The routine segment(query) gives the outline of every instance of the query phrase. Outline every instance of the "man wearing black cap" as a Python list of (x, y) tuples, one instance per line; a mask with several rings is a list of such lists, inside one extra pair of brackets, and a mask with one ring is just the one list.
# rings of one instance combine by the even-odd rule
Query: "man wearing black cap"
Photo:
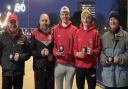
[(111, 11), (109, 15), (109, 24), (110, 28), (109, 28), (108, 32), (104, 33), (103, 37), (102, 38), (102, 46), (103, 46), (101, 54), (100, 58), (101, 57), (100, 61), (103, 66), (102, 76), (103, 82), (104, 86), (105, 84), (105, 89), (128, 89), (128, 63), (127, 65), (128, 61), (128, 33), (121, 28), (120, 25), (120, 19), (119, 15), (117, 11)]
[(24, 36), (19, 29), (19, 25), (18, 18), (15, 14), (11, 14), (8, 19), (7, 26), (5, 30), (6, 31), (3, 31), (0, 35), (0, 51), (2, 51), (1, 56), (2, 54), (1, 58), (2, 74), (2, 89), (12, 89), (13, 86), (13, 89), (22, 89), (23, 83), (24, 68), (25, 62), (28, 58), (29, 60), (30, 54), (28, 49), (28, 45), (29, 46), (27, 41)]

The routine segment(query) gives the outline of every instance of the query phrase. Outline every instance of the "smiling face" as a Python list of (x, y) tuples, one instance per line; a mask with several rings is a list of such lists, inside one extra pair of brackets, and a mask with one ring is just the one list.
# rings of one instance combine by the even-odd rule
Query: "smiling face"
[(88, 28), (88, 26), (91, 22), (91, 17), (89, 16), (83, 16), (81, 17), (81, 21), (85, 27), (85, 24)]
[(66, 11), (62, 11), (61, 13), (60, 11), (60, 18), (63, 23), (68, 23), (68, 22), (70, 19), (70, 13)]
[(88, 11), (90, 10), (83, 10), (81, 14), (81, 21), (85, 29), (87, 29), (87, 28), (90, 24), (92, 21), (92, 16), (90, 12)]
[(109, 20), (109, 25), (112, 32), (116, 32), (117, 29), (118, 31), (119, 26), (119, 22), (117, 18), (113, 17), (112, 16)]
[(15, 32), (19, 25), (17, 20), (9, 20), (7, 24), (7, 25), (10, 29), (11, 31)]

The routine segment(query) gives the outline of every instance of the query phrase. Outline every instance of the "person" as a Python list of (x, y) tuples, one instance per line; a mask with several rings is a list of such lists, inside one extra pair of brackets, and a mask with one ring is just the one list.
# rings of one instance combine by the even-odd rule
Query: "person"
[(122, 27), (120, 25), (120, 17), (118, 11), (111, 11), (109, 14), (109, 28), (107, 32), (106, 31), (102, 37), (102, 46), (103, 46), (100, 58), (100, 61), (103, 67), (102, 74), (102, 78), (104, 86), (105, 84), (105, 89), (128, 89), (128, 33), (122, 29)]
[(15, 89), (22, 89), (23, 83), (24, 70), (25, 66), (25, 61), (28, 60), (31, 54), (29, 49), (29, 44), (25, 37), (22, 33), (20, 29), (19, 28), (19, 20), (17, 15), (13, 13), (9, 16), (6, 29), (0, 34), (0, 43), (1, 45), (0, 50), (2, 51), (1, 55), (2, 54), (1, 58), (2, 74), (2, 89), (12, 89), (12, 86)]
[(38, 28), (33, 30), (32, 33), (32, 39), (30, 47), (31, 47), (32, 51), (33, 59), (34, 59), (35, 73), (35, 77), (37, 78), (36, 80), (37, 86), (36, 84), (37, 88), (38, 89), (54, 89), (54, 66), (55, 62), (53, 54), (52, 55), (54, 45), (53, 40), (52, 32), (52, 28), (49, 27), (50, 23), (50, 20), (48, 14), (45, 13), (41, 14), (39, 21), (39, 25)]
[(53, 32), (54, 36), (53, 34), (54, 40), (54, 47), (53, 51), (54, 55), (56, 58), (55, 76), (56, 81), (57, 89), (63, 89), (63, 80), (65, 76), (65, 88), (68, 89), (72, 89), (72, 85), (75, 72), (75, 68), (74, 63), (75, 65), (75, 60), (73, 54), (74, 37), (77, 29), (75, 26), (73, 26), (70, 20), (70, 11), (68, 7), (67, 6), (63, 6), (60, 11), (60, 18), (61, 20), (54, 28)]
[(99, 33), (97, 31), (94, 27), (93, 24), (92, 16), (90, 12), (87, 10), (83, 10), (81, 14), (81, 21), (80, 28), (77, 32), (75, 36), (74, 51), (74, 55), (76, 59), (76, 64), (75, 62), (76, 68), (76, 84), (78, 89), (84, 89), (85, 82), (85, 78), (86, 76), (88, 87), (88, 89), (95, 89), (96, 85), (96, 63), (100, 53), (101, 46)]

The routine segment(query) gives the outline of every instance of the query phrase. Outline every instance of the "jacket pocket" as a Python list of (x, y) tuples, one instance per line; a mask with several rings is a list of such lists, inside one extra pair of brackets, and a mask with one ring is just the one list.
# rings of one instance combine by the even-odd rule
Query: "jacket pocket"
[(113, 72), (111, 67), (104, 67), (102, 73), (102, 78), (103, 82), (105, 85), (109, 85), (112, 86), (114, 82), (113, 83), (114, 79), (114, 70)]
[(128, 85), (128, 70), (126, 66), (122, 66), (124, 67), (123, 69), (121, 65), (116, 72), (117, 82), (118, 85), (122, 87)]

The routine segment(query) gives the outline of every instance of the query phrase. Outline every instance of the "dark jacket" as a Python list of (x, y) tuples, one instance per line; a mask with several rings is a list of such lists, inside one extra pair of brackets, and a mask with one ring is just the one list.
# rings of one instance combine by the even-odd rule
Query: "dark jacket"
[[(0, 42), (1, 60), (0, 58), (2, 69), (2, 75), (5, 76), (13, 76), (20, 75), (24, 75), (24, 68), (25, 62), (28, 58), (29, 60), (30, 55), (29, 48), (28, 50), (29, 46), (29, 45), (24, 35), (19, 31), (19, 32), (14, 39), (12, 38), (11, 37), (6, 31), (2, 32), (0, 34)], [(11, 60), (10, 55), (14, 55), (15, 53), (19, 53), (20, 55), (20, 60), (18, 62), (14, 61), (14, 59), (13, 57), (11, 61), (10, 58)]]
[[(54, 60), (55, 62), (54, 58), (53, 53), (52, 53), (54, 45), (51, 33), (47, 34), (45, 34), (38, 29), (34, 29), (33, 33), (32, 31), (32, 35), (31, 46), (30, 44), (32, 51), (32, 55), (34, 59), (34, 69), (48, 69), (49, 70), (54, 68)], [(41, 52), (42, 48), (43, 49), (46, 48), (49, 50), (49, 55), (44, 57), (42, 57)]]

